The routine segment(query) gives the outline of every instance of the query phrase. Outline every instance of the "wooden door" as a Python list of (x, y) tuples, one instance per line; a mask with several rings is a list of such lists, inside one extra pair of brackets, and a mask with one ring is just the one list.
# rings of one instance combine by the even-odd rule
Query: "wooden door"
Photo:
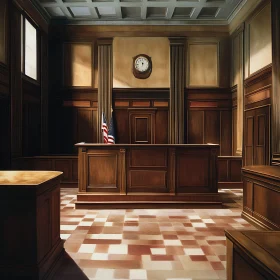
[(155, 142), (155, 111), (148, 111), (144, 110), (146, 111), (131, 111), (129, 115), (129, 125), (130, 143), (133, 144), (154, 144)]

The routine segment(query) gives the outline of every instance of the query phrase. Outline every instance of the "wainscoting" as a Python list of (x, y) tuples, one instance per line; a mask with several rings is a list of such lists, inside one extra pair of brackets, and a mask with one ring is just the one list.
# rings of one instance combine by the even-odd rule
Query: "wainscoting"
[(269, 152), (270, 146), (270, 122), (271, 118), (270, 114), (271, 98), (272, 71), (271, 64), (251, 76), (245, 80), (245, 90), (244, 102), (245, 106), (244, 119), (244, 166), (253, 165), (268, 165), (270, 161), (270, 156)]
[(242, 162), (242, 157), (236, 156), (219, 156), (218, 159), (218, 188), (243, 188), (242, 178), (241, 174)]
[[(15, 170), (42, 170), (59, 171), (64, 172), (61, 181), (62, 187), (67, 188), (67, 187), (74, 188), (78, 188), (78, 156), (74, 155), (51, 155), (47, 156), (26, 157), (14, 159), (12, 162), (12, 168)], [(218, 188), (242, 188), (241, 170), (242, 162), (242, 158), (235, 156), (218, 156)]]

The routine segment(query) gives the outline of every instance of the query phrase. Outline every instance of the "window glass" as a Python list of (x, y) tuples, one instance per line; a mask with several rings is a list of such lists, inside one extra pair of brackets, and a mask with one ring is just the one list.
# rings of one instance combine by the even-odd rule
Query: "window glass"
[(36, 80), (37, 78), (37, 33), (36, 28), (33, 27), (27, 19), (25, 19), (25, 74), (30, 77)]

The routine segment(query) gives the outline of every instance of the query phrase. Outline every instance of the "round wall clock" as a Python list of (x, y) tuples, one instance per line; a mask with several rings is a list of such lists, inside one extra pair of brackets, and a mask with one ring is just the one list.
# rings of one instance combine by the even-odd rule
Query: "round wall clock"
[(139, 54), (133, 58), (133, 63), (132, 67), (133, 69), (133, 73), (135, 77), (141, 79), (145, 79), (149, 77), (152, 71), (152, 64), (151, 57), (148, 56), (144, 54)]

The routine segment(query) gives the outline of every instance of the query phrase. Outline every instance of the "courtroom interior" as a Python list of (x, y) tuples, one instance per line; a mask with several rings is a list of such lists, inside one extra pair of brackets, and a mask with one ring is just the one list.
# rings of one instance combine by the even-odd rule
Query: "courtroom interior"
[(280, 0), (0, 0), (0, 215), (1, 219), (0, 242), (0, 279), (57, 280), (115, 280), (119, 279), (144, 280), (205, 280), (280, 279)]

